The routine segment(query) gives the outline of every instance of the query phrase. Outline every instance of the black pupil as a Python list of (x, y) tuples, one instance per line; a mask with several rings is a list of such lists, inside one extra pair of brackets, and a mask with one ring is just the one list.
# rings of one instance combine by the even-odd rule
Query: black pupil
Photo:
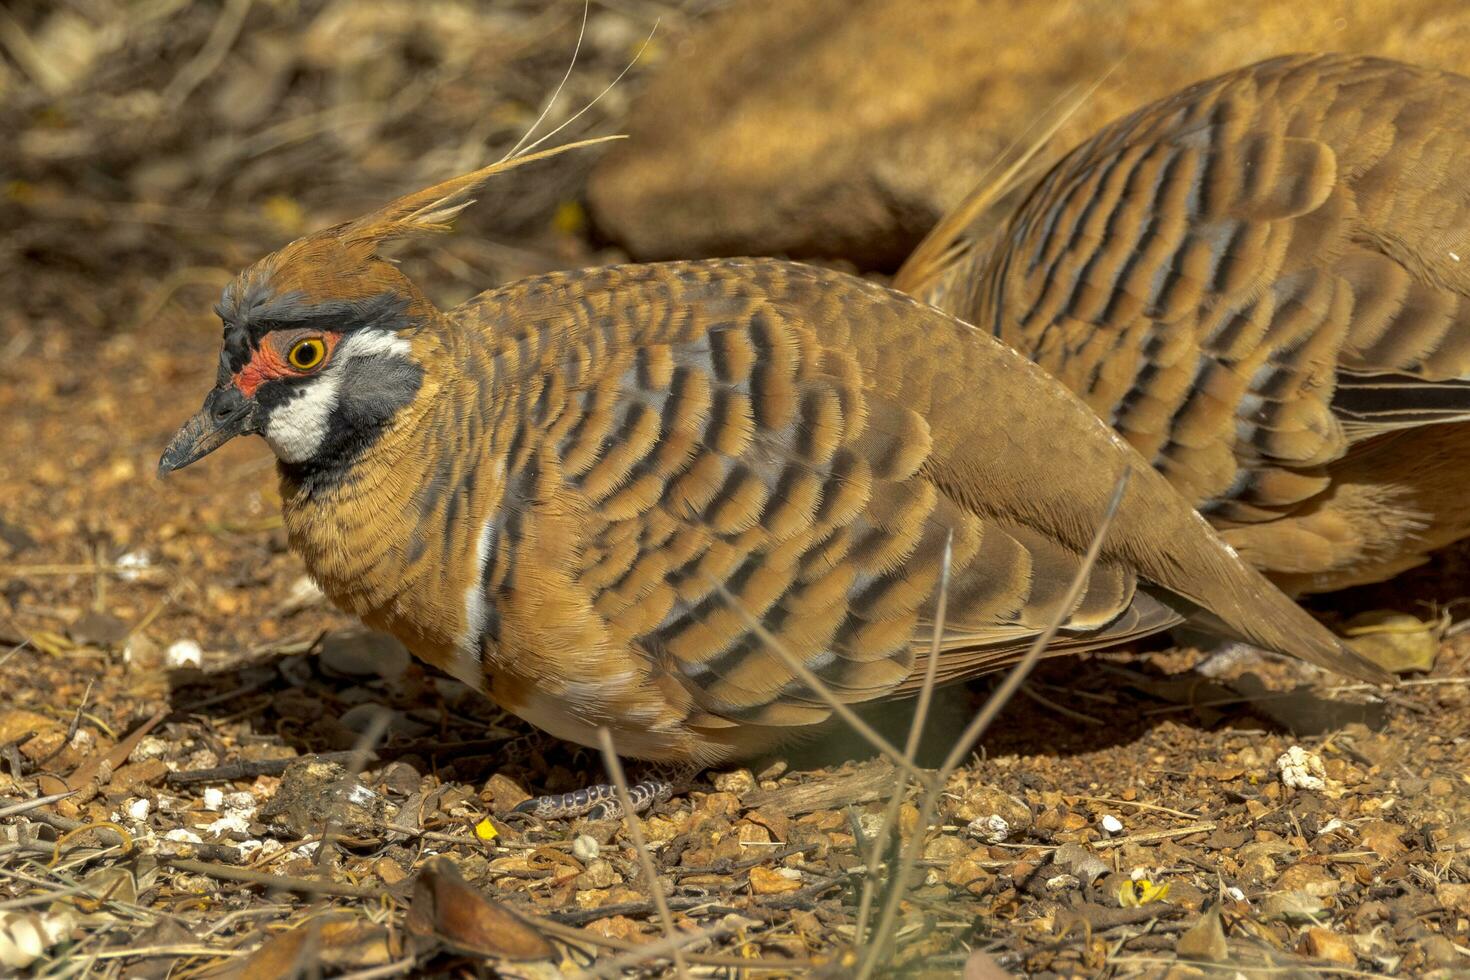
[(294, 358), (298, 366), (308, 366), (314, 362), (317, 358), (317, 345), (313, 342), (307, 342), (298, 346), (295, 351)]

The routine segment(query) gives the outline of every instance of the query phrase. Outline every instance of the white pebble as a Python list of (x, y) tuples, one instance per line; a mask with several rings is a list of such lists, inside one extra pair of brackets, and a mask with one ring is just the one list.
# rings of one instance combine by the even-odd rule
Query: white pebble
[(1301, 789), (1320, 790), (1325, 788), (1326, 782), (1325, 768), (1321, 757), (1298, 746), (1292, 746), (1275, 761), (1282, 784), (1289, 789)]
[(129, 755), (129, 762), (138, 762), (156, 758), (161, 758), (169, 753), (169, 744), (164, 739), (150, 735), (143, 738)]
[(206, 809), (214, 811), (220, 810), (224, 803), (224, 795), (223, 791), (217, 788), (206, 788), (203, 793), (203, 800)]
[(1011, 828), (1008, 822), (997, 813), (986, 817), (977, 817), (968, 824), (966, 828), (968, 833), (989, 843), (996, 844), (1002, 843), (1011, 835)]
[(149, 816), (151, 809), (151, 802), (147, 799), (141, 798), (131, 802), (127, 806), (127, 815), (131, 820), (139, 822), (145, 821)]
[(257, 806), (256, 798), (249, 791), (235, 791), (226, 795), (225, 801), (230, 808), (238, 810), (248, 810), (253, 814)]
[(170, 645), (166, 652), (165, 659), (165, 666), (171, 669), (179, 669), (187, 667), (202, 667), (203, 654), (202, 649), (197, 642), (190, 640), (179, 640)]
[(600, 852), (600, 846), (597, 840), (587, 834), (577, 835), (573, 842), (572, 853), (578, 860), (585, 864), (597, 858)]
[(238, 813), (228, 813), (218, 819), (200, 828), (209, 834), (218, 835), (229, 833), (237, 833), (244, 834), (249, 832), (249, 819)]
[(1115, 816), (1111, 814), (1105, 814), (1101, 819), (1101, 826), (1104, 831), (1110, 835), (1114, 835), (1120, 833), (1124, 828), (1122, 822)]
[(183, 828), (176, 828), (165, 833), (164, 837), (167, 840), (178, 842), (195, 844), (202, 843), (202, 838), (198, 835), (191, 831)]
[(152, 564), (150, 555), (145, 550), (136, 550), (124, 554), (115, 561), (115, 570), (120, 579), (130, 582), (135, 581), (140, 577), (141, 571), (150, 568)]
[(347, 794), (348, 801), (354, 805), (366, 807), (371, 805), (376, 798), (376, 794), (371, 790), (360, 784), (351, 787)]
[(1245, 894), (1238, 886), (1230, 886), (1225, 890), (1229, 897), (1236, 901), (1245, 901)]

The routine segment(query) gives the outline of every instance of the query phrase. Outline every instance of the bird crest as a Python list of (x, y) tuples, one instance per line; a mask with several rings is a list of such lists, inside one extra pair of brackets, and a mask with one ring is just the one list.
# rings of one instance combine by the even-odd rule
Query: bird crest
[(474, 202), (473, 193), (491, 179), (516, 168), (573, 150), (625, 137), (615, 135), (577, 141), (538, 152), (508, 158), (411, 193), (359, 217), (299, 238), (247, 268), (225, 292), (219, 312), (228, 319), (249, 318), (249, 310), (273, 299), (290, 295), (292, 305), (329, 298), (351, 302), (391, 292), (403, 295), (411, 307), (428, 304), (403, 274), (381, 253), (385, 244), (424, 234), (448, 231), (455, 216)]

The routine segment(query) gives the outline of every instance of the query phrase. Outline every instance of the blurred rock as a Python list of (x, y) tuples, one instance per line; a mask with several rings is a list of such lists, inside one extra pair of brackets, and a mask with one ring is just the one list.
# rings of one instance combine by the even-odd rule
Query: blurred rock
[(275, 795), (260, 811), (260, 818), (272, 821), (298, 838), (320, 833), (329, 820), (336, 820), (341, 831), (350, 836), (372, 836), (384, 817), (384, 799), (357, 780), (341, 764), (304, 759), (289, 766)]
[(842, 257), (868, 268), (892, 268), (936, 220), (968, 192), (1012, 142), (1034, 135), (1049, 108), (1107, 77), (1051, 144), (1053, 157), (1113, 118), (1197, 80), (1280, 53), (1316, 50), (1370, 52), (1455, 71), (1470, 71), (1470, 7), (1459, 0), (1373, 0), (1298, 5), (1255, 0), (1222, 6), (1205, 0), (1140, 0), (1127, 4), (1072, 0), (1042, 5), (989, 0), (932, 0), (918, 7), (907, 0), (764, 0), (731, 6), (683, 45), (638, 98), (623, 130), (631, 137), (608, 152), (594, 172), (589, 193), (599, 228), (641, 259), (747, 254)]
[(68, 637), (78, 645), (110, 649), (118, 648), (127, 640), (130, 628), (126, 622), (115, 616), (104, 612), (92, 611), (84, 614), (67, 628)]
[(393, 637), (361, 627), (351, 627), (332, 632), (324, 639), (319, 662), (326, 673), (340, 677), (378, 677), (388, 680), (398, 679), (406, 671), (411, 658), (406, 648)]

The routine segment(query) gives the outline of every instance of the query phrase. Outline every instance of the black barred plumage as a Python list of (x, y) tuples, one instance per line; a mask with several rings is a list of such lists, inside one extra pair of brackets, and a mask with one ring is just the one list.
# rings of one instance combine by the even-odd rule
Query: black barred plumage
[[(415, 313), (410, 327), (358, 343), (355, 355), (419, 370), (423, 383), (377, 424), (381, 432), (328, 483), (307, 489), (283, 469), (284, 519), (291, 544), (333, 600), (550, 733), (590, 745), (604, 725), (627, 755), (703, 765), (750, 755), (827, 721), (832, 711), (746, 622), (750, 615), (845, 701), (912, 695), (922, 676), (947, 541), (953, 558), (938, 677), (949, 682), (1012, 663), (1055, 617), (1064, 625), (1052, 651), (1088, 650), (1160, 631), (1201, 607), (1257, 643), (1364, 677), (1378, 675), (1220, 543), (1207, 524), (1077, 399), (1033, 365), (973, 327), (857, 277), (768, 259), (611, 267), (535, 277), (485, 293), (447, 314), (434, 310), (398, 271), (365, 252), (343, 267), (334, 229), (263, 259), (241, 279), (334, 299), (333, 289), (373, 296), (388, 283)], [(1118, 478), (1136, 472), (1104, 550), (1073, 607), (1061, 605)], [(202, 415), (185, 427), (161, 464), (169, 470), (218, 442)], [(290, 372), (276, 380), (325, 403), (332, 358), (320, 372)], [(268, 334), (250, 364), (273, 371)]]
[(899, 276), (897, 285), (1005, 340), (1072, 388), (1213, 521), (1245, 556), (1292, 590), (1322, 590), (1384, 578), (1418, 562), (1433, 548), (1470, 534), (1470, 502), (1459, 488), (1470, 467), (1470, 440), (1438, 431), (1438, 424), (1470, 420), (1470, 157), (1470, 79), (1379, 59), (1328, 55), (1276, 58), (1198, 84), (1105, 127), (1009, 200), (1021, 202), (1010, 217), (987, 213), (972, 221), (963, 206), (938, 227)]

